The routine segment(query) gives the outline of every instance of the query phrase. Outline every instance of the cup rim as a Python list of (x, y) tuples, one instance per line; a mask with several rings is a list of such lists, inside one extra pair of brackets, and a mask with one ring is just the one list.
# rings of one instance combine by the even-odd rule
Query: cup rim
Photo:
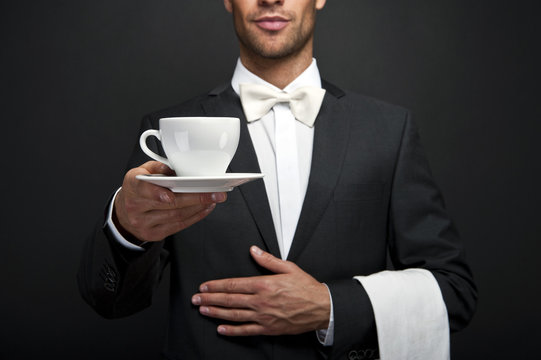
[(188, 117), (168, 117), (160, 118), (159, 121), (170, 122), (176, 121), (181, 119), (184, 120), (195, 120), (204, 122), (206, 121), (208, 122), (218, 120), (218, 119), (224, 121), (230, 120), (235, 121), (239, 121), (241, 120), (237, 117), (232, 117), (212, 116), (192, 116)]

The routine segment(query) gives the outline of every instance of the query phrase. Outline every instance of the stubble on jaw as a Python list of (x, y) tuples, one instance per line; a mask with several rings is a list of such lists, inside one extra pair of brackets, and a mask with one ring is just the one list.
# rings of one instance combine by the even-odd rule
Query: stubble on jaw
[[(290, 20), (290, 26), (294, 25), (297, 29), (289, 29), (289, 35), (286, 39), (278, 32), (274, 33), (269, 31), (266, 35), (262, 36), (255, 31), (245, 28), (243, 23), (243, 19), (238, 19), (234, 14), (235, 31), (242, 48), (253, 56), (271, 60), (277, 60), (292, 57), (301, 52), (312, 39), (315, 25), (315, 9), (311, 17), (307, 17), (297, 22), (296, 14), (276, 7), (268, 9), (261, 9), (247, 16), (247, 20), (252, 23), (257, 19), (263, 16), (267, 15), (271, 16), (278, 15)], [(306, 25), (306, 21), (312, 22)]]

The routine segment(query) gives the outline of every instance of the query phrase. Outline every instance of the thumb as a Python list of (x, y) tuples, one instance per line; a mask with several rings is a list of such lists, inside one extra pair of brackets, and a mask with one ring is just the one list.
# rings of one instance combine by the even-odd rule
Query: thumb
[(173, 175), (174, 171), (172, 170), (166, 165), (158, 161), (149, 161), (145, 163), (140, 167), (148, 171), (149, 174), (154, 174)]
[(253, 258), (258, 264), (266, 269), (271, 271), (275, 273), (288, 273), (293, 272), (295, 266), (293, 263), (279, 259), (271, 254), (262, 250), (256, 246), (252, 246), (250, 249), (250, 253)]

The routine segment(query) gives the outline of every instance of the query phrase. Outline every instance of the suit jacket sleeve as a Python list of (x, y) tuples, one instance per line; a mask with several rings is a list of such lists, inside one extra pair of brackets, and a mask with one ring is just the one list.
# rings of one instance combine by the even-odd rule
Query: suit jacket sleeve
[[(399, 149), (396, 158), (390, 188), (387, 239), (390, 258), (394, 269), (422, 268), (430, 271), (438, 282), (447, 310), (451, 331), (456, 331), (466, 326), (473, 315), (475, 309), (477, 294), (470, 269), (465, 260), (463, 248), (456, 229), (445, 209), (442, 196), (434, 181), (426, 158), (421, 145), (417, 129), (410, 117), (406, 112)], [(334, 355), (350, 351), (370, 351), (377, 346), (376, 328), (371, 304), (366, 292), (357, 281), (349, 279), (328, 284), (333, 297), (335, 316)]]
[(389, 228), (389, 243), (391, 260), (395, 268), (399, 270), (409, 268), (423, 268), (432, 272), (438, 283), (447, 309), (451, 331), (458, 331), (467, 325), (474, 313), (477, 296), (477, 292), (470, 269), (466, 261), (463, 246), (456, 229), (445, 208), (443, 198), (433, 179), (430, 169), (421, 145), (418, 131), (408, 115), (405, 124), (403, 137), (398, 160), (396, 165), (392, 187)]
[[(153, 290), (158, 284), (168, 260), (168, 252), (165, 245), (167, 240), (150, 244), (145, 251), (134, 251), (126, 248), (116, 241), (106, 225), (106, 210), (98, 220), (92, 233), (88, 236), (83, 249), (83, 253), (77, 278), (80, 292), (85, 301), (101, 315), (107, 318), (114, 318), (127, 316), (146, 308), (151, 304)], [(138, 166), (148, 160), (140, 150), (137, 143), (128, 165), (128, 169)], [(149, 139), (149, 147), (156, 152), (162, 152), (157, 142)], [(141, 131), (151, 127), (149, 119), (145, 118), (142, 123)]]

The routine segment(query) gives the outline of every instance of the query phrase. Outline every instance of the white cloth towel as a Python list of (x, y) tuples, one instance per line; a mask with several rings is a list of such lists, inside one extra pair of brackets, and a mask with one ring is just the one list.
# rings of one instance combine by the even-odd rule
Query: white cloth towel
[(366, 276), (358, 276), (354, 278), (361, 283), (369, 296), (374, 312), (377, 330), (380, 360), (450, 360), (449, 324), (446, 307), (436, 280), (430, 271), (415, 268), (398, 271), (385, 271)]

